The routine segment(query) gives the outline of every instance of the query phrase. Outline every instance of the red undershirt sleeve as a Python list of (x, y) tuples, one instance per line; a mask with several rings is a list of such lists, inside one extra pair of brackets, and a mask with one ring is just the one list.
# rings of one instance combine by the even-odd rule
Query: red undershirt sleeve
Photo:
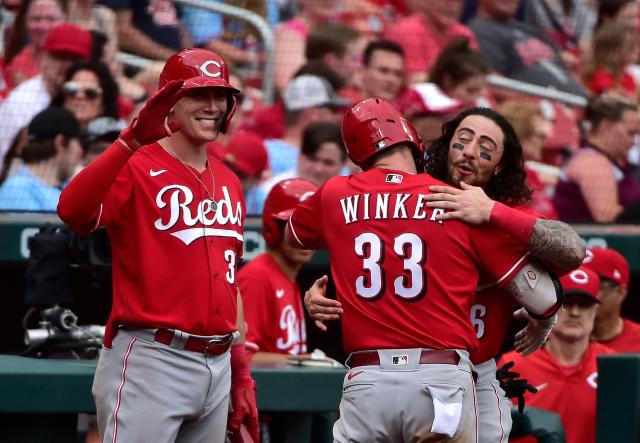
[(113, 183), (132, 155), (126, 151), (115, 141), (109, 148), (73, 178), (64, 189), (61, 194), (57, 209), (59, 217), (73, 230), (80, 235), (86, 235), (95, 229), (98, 223), (102, 205)]

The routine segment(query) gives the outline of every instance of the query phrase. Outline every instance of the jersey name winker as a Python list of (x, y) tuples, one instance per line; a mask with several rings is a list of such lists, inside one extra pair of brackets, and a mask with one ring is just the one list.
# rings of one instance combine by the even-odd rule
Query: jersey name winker
[[(428, 216), (428, 212), (432, 212), (428, 220), (443, 223), (435, 217), (444, 213), (444, 209), (440, 208), (435, 208), (431, 209), (426, 206), (425, 194), (398, 193), (398, 194), (384, 193), (378, 194), (372, 199), (370, 194), (356, 194), (340, 199), (340, 204), (346, 225), (362, 220), (403, 219), (425, 220)], [(410, 215), (405, 205), (412, 199), (416, 199), (415, 207)], [(390, 202), (392, 203), (391, 209)]]
[[(169, 217), (165, 223), (162, 216), (154, 222), (155, 228), (162, 231), (172, 229), (182, 217), (183, 224), (189, 227), (193, 227), (200, 223), (205, 226), (210, 226), (216, 223), (222, 227), (228, 224), (242, 226), (242, 210), (240, 202), (236, 202), (234, 210), (227, 186), (221, 186), (223, 198), (217, 202), (204, 198), (197, 206), (197, 212), (194, 217), (189, 206), (194, 200), (192, 190), (185, 186), (175, 184), (166, 186), (159, 191), (156, 198), (156, 204), (161, 210), (169, 206)], [(208, 236), (230, 236), (242, 241), (241, 235), (234, 231), (221, 229), (211, 230), (197, 228), (179, 230), (171, 233), (188, 245), (198, 238)]]

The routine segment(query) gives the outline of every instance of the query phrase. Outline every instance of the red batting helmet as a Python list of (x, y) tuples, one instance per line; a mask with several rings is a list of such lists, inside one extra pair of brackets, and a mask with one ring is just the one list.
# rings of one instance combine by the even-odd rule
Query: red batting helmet
[(282, 238), (283, 226), (279, 221), (286, 222), (297, 205), (311, 195), (318, 189), (317, 185), (305, 179), (297, 178), (292, 179), (288, 179), (278, 182), (271, 190), (267, 196), (264, 205), (262, 217), (262, 234), (268, 246), (272, 248), (276, 247)]
[(343, 117), (342, 128), (342, 135), (349, 156), (354, 163), (360, 166), (372, 156), (399, 143), (405, 142), (410, 144), (421, 159), (424, 154), (424, 147), (420, 137), (415, 129), (390, 102), (379, 98), (370, 98), (361, 101), (351, 106)]
[(159, 89), (174, 80), (184, 80), (183, 89), (210, 87), (225, 88), (228, 92), (227, 111), (222, 121), (220, 131), (224, 134), (235, 111), (236, 103), (235, 94), (241, 92), (229, 83), (229, 71), (226, 62), (217, 54), (208, 50), (196, 48), (183, 50), (174, 54), (169, 58), (164, 66), (159, 78)]

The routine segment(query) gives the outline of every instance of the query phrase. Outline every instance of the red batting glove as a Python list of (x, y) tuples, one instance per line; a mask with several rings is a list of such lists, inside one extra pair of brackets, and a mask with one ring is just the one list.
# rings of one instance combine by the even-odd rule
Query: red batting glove
[(151, 144), (165, 137), (169, 136), (174, 132), (179, 129), (179, 125), (175, 123), (171, 125), (167, 124), (166, 117), (177, 101), (183, 96), (185, 91), (181, 89), (184, 83), (182, 80), (174, 80), (167, 84), (153, 95), (139, 113), (138, 117), (125, 129), (121, 132), (117, 142), (132, 152), (145, 145)]
[(229, 418), (227, 429), (233, 433), (231, 439), (232, 443), (242, 443), (242, 438), (240, 432), (240, 428), (243, 423), (246, 426), (254, 442), (259, 443), (260, 439), (258, 417), (255, 392), (256, 388), (255, 382), (251, 376), (250, 372), (244, 344), (239, 344), (231, 347), (231, 365), (232, 377), (231, 398), (233, 410)]

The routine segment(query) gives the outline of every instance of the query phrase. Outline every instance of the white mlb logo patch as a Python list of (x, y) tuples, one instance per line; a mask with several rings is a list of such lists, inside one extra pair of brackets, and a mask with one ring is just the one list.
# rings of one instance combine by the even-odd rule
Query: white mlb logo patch
[(385, 181), (388, 183), (393, 183), (398, 184), (402, 183), (403, 179), (403, 176), (399, 174), (394, 174), (390, 173), (392, 174), (387, 174), (386, 179)]
[(408, 363), (408, 355), (399, 355), (397, 356), (392, 356), (392, 364), (395, 365), (407, 365)]

